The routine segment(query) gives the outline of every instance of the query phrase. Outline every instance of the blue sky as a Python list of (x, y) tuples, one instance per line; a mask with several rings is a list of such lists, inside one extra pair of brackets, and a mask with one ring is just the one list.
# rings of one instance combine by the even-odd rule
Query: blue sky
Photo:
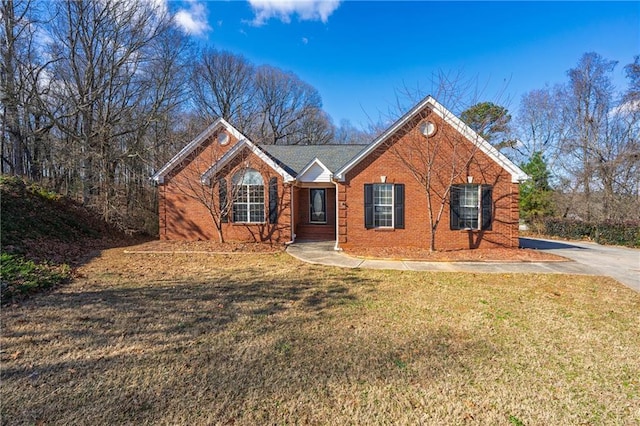
[(421, 89), (425, 94), (432, 92), (432, 77), (439, 72), (454, 73), (476, 81), (481, 100), (497, 102), (516, 112), (522, 95), (528, 91), (567, 81), (566, 70), (575, 66), (584, 52), (595, 51), (607, 59), (619, 61), (613, 82), (622, 90), (626, 84), (623, 67), (640, 54), (640, 2), (476, 2), (292, 0), (204, 1), (169, 1), (169, 9), (178, 14), (176, 20), (198, 43), (241, 54), (256, 65), (269, 64), (293, 72), (320, 91), (324, 107), (336, 124), (347, 118), (354, 126), (365, 127), (395, 104), (396, 90), (404, 86)]

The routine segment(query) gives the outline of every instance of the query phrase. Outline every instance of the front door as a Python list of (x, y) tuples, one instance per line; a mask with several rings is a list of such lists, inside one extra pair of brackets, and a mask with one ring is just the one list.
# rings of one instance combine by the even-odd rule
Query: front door
[(310, 200), (310, 214), (309, 218), (310, 223), (327, 223), (326, 204), (326, 192), (324, 188), (311, 188), (309, 200)]

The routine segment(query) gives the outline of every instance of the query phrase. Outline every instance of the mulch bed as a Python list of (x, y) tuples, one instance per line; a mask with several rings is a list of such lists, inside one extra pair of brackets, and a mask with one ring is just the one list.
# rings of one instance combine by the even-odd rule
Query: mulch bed
[(158, 240), (148, 242), (127, 248), (125, 252), (132, 253), (206, 253), (235, 253), (239, 254), (264, 253), (274, 253), (284, 251), (285, 246), (281, 244), (276, 244), (248, 242), (229, 242), (221, 243), (214, 241), (175, 241)]
[[(352, 256), (370, 258), (414, 260), (451, 262), (452, 261), (483, 261), (487, 262), (496, 261), (532, 262), (551, 261), (568, 261), (564, 257), (529, 249), (502, 248), (490, 249), (460, 250), (430, 252), (426, 249), (412, 248), (395, 248), (368, 247), (345, 249), (345, 253)], [(284, 251), (285, 246), (281, 244), (276, 244), (248, 242), (229, 242), (221, 243), (214, 241), (164, 241), (156, 240), (133, 246), (127, 247), (126, 253), (213, 253), (238, 254), (275, 253)]]
[(531, 262), (568, 261), (568, 259), (557, 255), (530, 249), (508, 248), (477, 249), (469, 250), (455, 250), (430, 252), (426, 249), (414, 248), (394, 248), (367, 247), (359, 248), (345, 249), (345, 253), (356, 257), (430, 261), (452, 262), (461, 261), (504, 262)]

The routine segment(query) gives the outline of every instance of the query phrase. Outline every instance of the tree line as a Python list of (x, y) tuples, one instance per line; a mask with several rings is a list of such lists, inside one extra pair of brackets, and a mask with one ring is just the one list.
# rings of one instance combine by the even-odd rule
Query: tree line
[(0, 0), (2, 58), (0, 86), (1, 114), (1, 172), (24, 176), (79, 199), (86, 205), (100, 212), (104, 218), (124, 228), (153, 228), (155, 221), (155, 194), (148, 177), (213, 119), (223, 117), (253, 140), (263, 144), (321, 144), (334, 140), (334, 126), (322, 107), (321, 98), (317, 90), (294, 74), (269, 65), (255, 66), (242, 56), (214, 49), (199, 49), (174, 25), (171, 14), (149, 2), (134, 2), (126, 0), (44, 2), (32, 0)]
[[(0, 0), (0, 123), (0, 173), (23, 176), (75, 198), (123, 229), (142, 229), (153, 232), (157, 226), (155, 189), (148, 178), (215, 118), (222, 117), (258, 144), (362, 143), (371, 141), (380, 125), (375, 123), (363, 131), (343, 120), (337, 127), (323, 109), (321, 97), (317, 90), (293, 73), (268, 65), (255, 65), (241, 55), (212, 48), (200, 49), (175, 26), (171, 14), (150, 2), (133, 2), (128, 0), (74, 1)], [(525, 184), (542, 204), (524, 211), (535, 215), (579, 215), (587, 219), (610, 219), (639, 218), (639, 162), (638, 119), (640, 99), (640, 66), (637, 59), (625, 67), (630, 85), (619, 97), (610, 80), (616, 63), (589, 52), (568, 73), (568, 82), (534, 91), (523, 96), (515, 120), (504, 107), (486, 102), (471, 103), (457, 111), (465, 121), (509, 157), (523, 164), (543, 162), (543, 176)], [(450, 89), (462, 98), (463, 90), (454, 87)], [(442, 98), (441, 102), (451, 109), (451, 103)]]
[(640, 219), (640, 57), (636, 56), (633, 62), (624, 66), (628, 86), (620, 91), (613, 84), (613, 73), (618, 64), (594, 52), (589, 52), (582, 55), (575, 67), (567, 70), (567, 82), (528, 92), (521, 101), (513, 133), (517, 141), (513, 148), (513, 155), (522, 161), (523, 168), (533, 178), (522, 185), (524, 216), (528, 219), (552, 215), (591, 222), (620, 222)]

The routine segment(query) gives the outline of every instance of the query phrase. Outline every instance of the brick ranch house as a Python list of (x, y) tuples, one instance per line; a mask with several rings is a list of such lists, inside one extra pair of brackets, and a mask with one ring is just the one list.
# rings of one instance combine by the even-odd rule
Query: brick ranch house
[(152, 176), (159, 189), (159, 236), (166, 240), (218, 240), (220, 231), (226, 241), (268, 241), (276, 243), (290, 243), (300, 240), (333, 240), (337, 249), (361, 246), (430, 247), (431, 230), (428, 203), (430, 199), (434, 219), (440, 218), (433, 241), (438, 250), (502, 247), (518, 247), (518, 205), (519, 183), (528, 177), (524, 172), (429, 95), (368, 145), (260, 146), (251, 141), (223, 119), (217, 120)]

